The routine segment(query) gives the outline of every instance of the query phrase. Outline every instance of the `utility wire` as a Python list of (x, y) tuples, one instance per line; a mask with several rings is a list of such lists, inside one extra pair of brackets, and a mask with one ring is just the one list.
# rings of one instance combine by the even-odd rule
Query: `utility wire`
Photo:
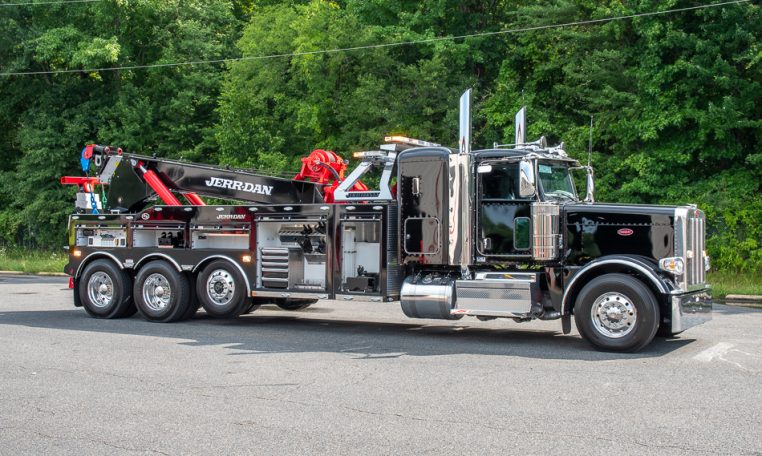
[(36, 2), (14, 3), (0, 3), (0, 7), (15, 6), (23, 6), (46, 5), (68, 4), (85, 3), (90, 3), (102, 1), (103, 0), (70, 0), (66, 1), (44, 1)]
[[(454, 36), (440, 37), (408, 41), (319, 50), (256, 56), (249, 56), (217, 59), (154, 64), (82, 69), (73, 69), (42, 71), (14, 72), (0, 73), (0, 76), (17, 76), (72, 73), (88, 73), (102, 71), (135, 70), (140, 69), (173, 67), (246, 61), (266, 60), (270, 59), (311, 55), (336, 53), (353, 51), (404, 46), (478, 37), (523, 33), (533, 31), (603, 23), (643, 17), (647, 17), (740, 4), (749, 2), (752, 0), (733, 0), (724, 2), (658, 11), (563, 23), (527, 27), (488, 32), (484, 32)], [(81, 0), (85, 1), (99, 1), (97, 0)]]

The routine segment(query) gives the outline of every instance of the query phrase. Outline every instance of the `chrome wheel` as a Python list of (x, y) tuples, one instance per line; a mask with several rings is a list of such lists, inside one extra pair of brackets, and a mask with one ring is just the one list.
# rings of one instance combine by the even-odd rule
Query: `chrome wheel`
[(631, 300), (626, 296), (617, 292), (607, 292), (597, 298), (593, 304), (591, 311), (591, 316), (594, 328), (601, 334), (610, 338), (621, 338), (632, 332), (636, 325), (637, 317), (637, 311)]
[(230, 303), (234, 296), (235, 292), (235, 282), (233, 276), (227, 271), (223, 269), (215, 269), (209, 276), (206, 283), (207, 294), (210, 301), (215, 305), (224, 306)]
[(161, 312), (165, 310), (169, 304), (172, 296), (172, 291), (168, 280), (164, 275), (157, 273), (153, 273), (145, 280), (142, 289), (142, 295), (145, 303), (152, 311)]
[(90, 301), (95, 307), (102, 308), (108, 307), (113, 302), (114, 296), (114, 289), (113, 282), (110, 276), (103, 272), (97, 272), (92, 275), (88, 281), (87, 288), (88, 296)]

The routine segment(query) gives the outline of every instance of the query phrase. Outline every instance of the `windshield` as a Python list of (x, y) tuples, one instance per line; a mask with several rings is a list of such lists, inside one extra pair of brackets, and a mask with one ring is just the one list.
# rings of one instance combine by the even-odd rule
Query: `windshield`
[(538, 172), (544, 194), (546, 198), (563, 200), (576, 200), (576, 192), (569, 168), (566, 164), (554, 162), (544, 162), (540, 161), (538, 164)]

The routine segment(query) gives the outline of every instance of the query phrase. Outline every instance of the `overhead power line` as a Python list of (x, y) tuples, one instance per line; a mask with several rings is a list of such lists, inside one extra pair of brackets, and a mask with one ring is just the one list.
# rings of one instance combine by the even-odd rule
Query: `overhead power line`
[(98, 2), (103, 0), (68, 0), (66, 1), (45, 1), (35, 2), (13, 3), (0, 3), (0, 7), (17, 6), (24, 6), (47, 5), (66, 4), (89, 3)]
[(523, 33), (533, 31), (603, 23), (637, 18), (654, 16), (719, 7), (750, 2), (752, 0), (734, 0), (730, 1), (666, 10), (578, 21), (556, 24), (543, 25), (453, 36), (439, 37), (417, 40), (328, 49), (256, 56), (250, 56), (156, 64), (118, 66), (83, 69), (72, 69), (0, 73), (0, 76), (17, 76), (74, 73), (88, 73), (102, 71), (135, 70), (139, 69), (160, 68), (247, 61), (265, 60), (279, 58), (335, 53), (422, 44), (478, 37)]

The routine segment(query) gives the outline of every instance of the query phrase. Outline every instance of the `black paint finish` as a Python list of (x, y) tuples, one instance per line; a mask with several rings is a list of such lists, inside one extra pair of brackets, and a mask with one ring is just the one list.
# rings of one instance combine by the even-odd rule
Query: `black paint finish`
[(157, 194), (144, 182), (136, 168), (141, 165), (148, 170), (154, 171), (160, 179), (169, 189), (185, 192), (194, 192), (202, 195), (225, 199), (245, 201), (262, 204), (310, 204), (323, 202), (323, 198), (318, 184), (257, 174), (243, 170), (237, 170), (124, 153), (121, 163), (117, 166), (109, 188), (108, 200), (110, 208), (118, 209), (128, 212), (138, 212)]
[[(492, 201), (482, 203), (478, 209), (478, 226), (479, 244), (476, 249), (479, 255), (490, 257), (511, 256), (526, 256), (530, 253), (530, 249), (516, 249), (514, 242), (514, 226), (516, 217), (531, 217), (530, 206), (527, 202), (500, 202)], [(489, 238), (491, 242), (490, 249), (485, 249), (484, 238)], [(492, 261), (499, 261), (497, 258)]]
[[(398, 158), (398, 199), (400, 206), (401, 264), (442, 265), (447, 263), (447, 243), (449, 199), (449, 161), (452, 151), (447, 148), (416, 148), (402, 152)], [(419, 191), (416, 195), (414, 181), (419, 182)]]
[(674, 251), (674, 206), (664, 206), (604, 204), (569, 204), (562, 207), (562, 213), (566, 222), (564, 262), (568, 265), (582, 265), (598, 257), (616, 254), (626, 254), (642, 256), (657, 261), (662, 258), (672, 256)]
[[(324, 221), (328, 233), (333, 233), (326, 237), (327, 266), (325, 290), (315, 292), (333, 298), (339, 293), (349, 294), (341, 288), (341, 223), (366, 221), (380, 223), (380, 272), (378, 276), (378, 285), (373, 293), (355, 293), (351, 294), (383, 297), (398, 297), (399, 290), (388, 289), (387, 275), (390, 271), (389, 263), (396, 264), (396, 258), (389, 258), (387, 254), (390, 233), (385, 229), (390, 213), (390, 204), (377, 204), (368, 205), (349, 205), (331, 204), (290, 205), (180, 206), (155, 206), (139, 213), (98, 215), (82, 214), (73, 215), (70, 221), (70, 251), (69, 262), (64, 268), (65, 273), (75, 276), (85, 260), (96, 258), (88, 256), (95, 254), (115, 259), (127, 269), (136, 268), (148, 261), (170, 259), (186, 272), (197, 271), (198, 266), (213, 258), (223, 256), (240, 266), (253, 291), (275, 291), (255, 287), (257, 277), (256, 264), (257, 255), (256, 224), (264, 221), (286, 221), (293, 224), (302, 221)], [(74, 245), (74, 231), (78, 228), (115, 228), (126, 229), (128, 244), (124, 247), (91, 247)], [(207, 248), (191, 248), (191, 233), (195, 230), (208, 231), (213, 230), (220, 233), (249, 232), (249, 248), (239, 249)], [(132, 233), (137, 230), (155, 228), (163, 232), (176, 234), (181, 238), (162, 246), (144, 247), (135, 247)], [(76, 258), (72, 253), (77, 249), (82, 255)]]

